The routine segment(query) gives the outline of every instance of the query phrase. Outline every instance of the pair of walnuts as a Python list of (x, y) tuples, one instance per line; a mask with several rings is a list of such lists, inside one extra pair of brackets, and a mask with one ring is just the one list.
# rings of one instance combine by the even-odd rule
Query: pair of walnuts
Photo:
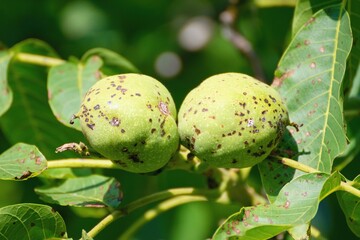
[(191, 152), (204, 162), (214, 167), (239, 168), (252, 166), (265, 159), (276, 146), (289, 122), (288, 112), (278, 92), (269, 86), (249, 76), (238, 73), (225, 73), (209, 77), (187, 95), (179, 110), (178, 117), (175, 105), (170, 93), (160, 82), (149, 76), (129, 73), (107, 77), (95, 83), (86, 94), (79, 110), (75, 117), (80, 119), (82, 131), (92, 147), (105, 157), (120, 165), (124, 170), (140, 173), (150, 172), (160, 169), (168, 162), (178, 149), (180, 143), (187, 147)]

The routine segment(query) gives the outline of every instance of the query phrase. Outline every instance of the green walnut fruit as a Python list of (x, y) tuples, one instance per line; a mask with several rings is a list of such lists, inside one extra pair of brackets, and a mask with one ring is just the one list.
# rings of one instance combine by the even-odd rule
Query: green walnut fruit
[(103, 156), (111, 160), (125, 170), (132, 172), (142, 173), (154, 171), (164, 166), (170, 159), (177, 150), (179, 145), (179, 135), (177, 130), (176, 117), (176, 110), (174, 102), (168, 90), (158, 81), (148, 76), (139, 74), (124, 74), (107, 77), (98, 81), (89, 89), (84, 98), (79, 112), (74, 117), (80, 119), (82, 131), (92, 147)]
[(278, 92), (269, 86), (249, 76), (238, 73), (225, 73), (210, 77), (204, 81), (187, 95), (179, 110), (178, 117), (178, 125), (181, 143), (188, 148), (192, 153), (211, 166), (229, 168), (241, 168), (253, 166), (265, 159), (276, 146), (281, 138), (284, 131), (289, 122), (288, 112)]

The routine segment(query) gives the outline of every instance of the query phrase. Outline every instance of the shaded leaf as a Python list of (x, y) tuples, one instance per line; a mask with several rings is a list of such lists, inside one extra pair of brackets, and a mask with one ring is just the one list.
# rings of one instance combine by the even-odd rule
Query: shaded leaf
[(120, 183), (116, 179), (98, 175), (92, 175), (90, 176), (67, 179), (55, 186), (49, 186), (36, 188), (35, 192), (39, 194), (42, 200), (47, 202), (61, 205), (65, 205), (81, 207), (107, 207), (105, 206), (116, 208), (121, 203), (122, 197), (122, 192), (120, 189)]
[[(45, 67), (33, 65), (19, 61), (14, 58), (10, 62), (8, 68), (8, 82), (13, 92), (13, 102), (11, 107), (0, 119), (0, 125), (2, 130), (8, 141), (12, 144), (19, 142), (25, 142), (31, 144), (36, 145), (47, 158), (54, 158), (68, 156), (74, 156), (75, 154), (69, 152), (56, 155), (54, 149), (65, 142), (74, 141), (84, 141), (82, 134), (74, 130), (61, 125), (55, 118), (47, 102), (47, 95), (46, 82), (47, 70)], [(56, 53), (45, 43), (38, 40), (31, 39), (22, 42), (14, 46), (11, 50), (15, 54), (19, 52), (29, 53), (55, 57)]]
[(66, 228), (64, 221), (58, 212), (48, 206), (36, 204), (25, 203), (23, 204), (19, 204), (7, 206), (0, 209), (0, 233), (1, 239), (17, 240), (50, 239), (63, 239), (67, 237)]
[[(294, 178), (295, 169), (289, 167), (283, 164), (278, 160), (274, 158), (268, 157), (266, 160), (261, 162), (258, 166), (263, 186), (267, 195), (269, 201), (274, 202), (280, 190), (289, 182)], [(290, 132), (287, 130), (277, 149), (275, 153), (280, 156), (292, 158), (297, 151), (297, 145)]]
[(86, 52), (82, 58), (83, 62), (87, 61), (91, 58), (96, 57), (100, 57), (104, 63), (101, 68), (102, 73), (109, 76), (109, 75), (113, 75), (122, 73), (139, 72), (139, 70), (129, 61), (122, 56), (117, 53), (107, 49), (103, 48), (94, 48)]
[(7, 180), (25, 180), (29, 178), (34, 177), (38, 175), (46, 169), (47, 165), (45, 157), (42, 154), (35, 146), (29, 145), (22, 143), (18, 143), (0, 155), (0, 179)]
[(330, 194), (338, 190), (339, 185), (340, 187), (341, 181), (343, 177), (339, 172), (333, 172), (328, 179), (324, 185), (323, 188), (321, 192), (320, 198), (321, 200), (328, 196)]
[(82, 63), (76, 63), (68, 62), (64, 64), (52, 67), (49, 72), (48, 79), (48, 93), (49, 103), (53, 113), (60, 122), (69, 127), (73, 127), (80, 131), (81, 129), (79, 122), (77, 120), (72, 126), (69, 122), (72, 116), (78, 112), (82, 101), (87, 91), (94, 83), (102, 77), (99, 71), (102, 61), (99, 57), (93, 57)]
[(255, 239), (259, 240), (264, 239), (268, 239), (276, 235), (293, 227), (310, 222), (317, 212), (319, 201), (321, 191), (328, 178), (328, 174), (319, 174), (314, 173), (310, 174), (305, 174), (296, 178), (282, 188), (277, 198), (272, 204), (255, 206), (242, 208), (239, 212), (232, 215), (222, 224), (214, 234), (213, 239)]
[(291, 121), (303, 126), (298, 133), (290, 128), (290, 133), (297, 144), (297, 148), (293, 158), (322, 172), (330, 173), (334, 158), (344, 151), (346, 144), (346, 137), (344, 128), (342, 82), (345, 72), (346, 60), (351, 48), (351, 32), (348, 14), (339, 4), (318, 11), (312, 18), (312, 21), (304, 25), (292, 41), (283, 56), (275, 73), (274, 85), (283, 97), (289, 111)]
[[(350, 87), (354, 84), (354, 86), (350, 92), (350, 96), (354, 96), (354, 92), (357, 96), (358, 94), (360, 82), (360, 74), (359, 69), (360, 65), (360, 46), (359, 42), (360, 36), (360, 16), (359, 12), (360, 6), (360, 0), (347, 0), (347, 10), (350, 16), (351, 22), (352, 33), (354, 41), (353, 47), (350, 54), (347, 67), (346, 78), (344, 78), (348, 80)], [(358, 74), (357, 80), (354, 80), (357, 72), (359, 72)], [(357, 83), (353, 83), (353, 81), (357, 81)]]
[[(337, 197), (340, 204), (341, 208), (345, 215), (347, 223), (352, 232), (358, 237), (360, 237), (360, 198), (347, 192), (346, 192), (341, 191), (337, 192)], [(355, 185), (354, 183), (353, 187), (360, 189), (360, 175), (358, 175), (354, 180)]]
[(340, 171), (343, 169), (355, 159), (356, 159), (360, 152), (359, 144), (360, 140), (359, 122), (360, 120), (360, 98), (358, 99), (352, 98), (348, 100), (358, 100), (356, 101), (347, 101), (346, 105), (345, 105), (348, 110), (350, 111), (354, 111), (355, 115), (350, 117), (351, 116), (347, 117), (347, 135), (349, 140), (349, 144), (347, 146), (346, 150), (334, 161), (334, 165), (333, 170), (337, 170)]
[(321, 9), (335, 4), (339, 4), (343, 1), (339, 0), (298, 0), (295, 8), (292, 27), (292, 35), (294, 36), (304, 24), (312, 19), (312, 15), (314, 14)]
[(41, 178), (54, 179), (60, 179), (75, 178), (81, 176), (87, 176), (92, 174), (92, 170), (89, 168), (54, 168), (52, 169), (48, 169), (42, 173), (39, 177)]
[(12, 98), (13, 98), (12, 92), (8, 85), (7, 78), (8, 65), (12, 55), (9, 51), (0, 51), (0, 116), (4, 114), (9, 108), (12, 102)]

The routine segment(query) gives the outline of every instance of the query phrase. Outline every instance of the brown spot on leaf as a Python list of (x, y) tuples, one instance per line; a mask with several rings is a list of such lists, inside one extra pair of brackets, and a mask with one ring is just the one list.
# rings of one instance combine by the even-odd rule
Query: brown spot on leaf
[(26, 171), (24, 171), (20, 177), (15, 177), (15, 180), (22, 180), (27, 178), (31, 176), (32, 172), (28, 170)]
[(272, 86), (276, 87), (280, 87), (285, 79), (290, 78), (295, 72), (295, 70), (290, 70), (284, 73), (279, 77), (275, 77), (273, 81)]

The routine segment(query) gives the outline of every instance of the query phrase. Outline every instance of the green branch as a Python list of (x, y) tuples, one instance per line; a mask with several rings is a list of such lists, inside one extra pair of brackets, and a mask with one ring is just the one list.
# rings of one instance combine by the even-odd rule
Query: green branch
[(139, 208), (157, 201), (159, 201), (174, 197), (185, 195), (188, 197), (193, 196), (197, 196), (202, 195), (203, 198), (217, 198), (221, 193), (217, 190), (203, 190), (192, 188), (177, 188), (175, 189), (171, 189), (149, 195), (142, 198), (136, 200), (132, 202), (120, 209), (116, 210), (107, 216), (103, 219), (92, 229), (88, 232), (88, 236), (93, 238), (100, 232), (109, 225), (116, 220), (126, 215)]
[(141, 227), (148, 222), (149, 222), (162, 213), (180, 205), (192, 202), (207, 201), (208, 201), (208, 198), (204, 196), (178, 196), (162, 202), (155, 207), (147, 211), (133, 224), (119, 237), (119, 240), (126, 240), (131, 239), (131, 238), (136, 231)]
[(49, 57), (40, 55), (25, 53), (17, 53), (16, 55), (16, 59), (19, 61), (32, 64), (44, 66), (49, 67), (56, 66), (65, 63), (66, 61), (62, 59)]
[(96, 168), (115, 169), (121, 169), (119, 165), (114, 163), (110, 160), (98, 159), (82, 159), (74, 158), (76, 159), (69, 158), (71, 159), (61, 160), (55, 160), (47, 161), (47, 167), (48, 169), (59, 168)]

